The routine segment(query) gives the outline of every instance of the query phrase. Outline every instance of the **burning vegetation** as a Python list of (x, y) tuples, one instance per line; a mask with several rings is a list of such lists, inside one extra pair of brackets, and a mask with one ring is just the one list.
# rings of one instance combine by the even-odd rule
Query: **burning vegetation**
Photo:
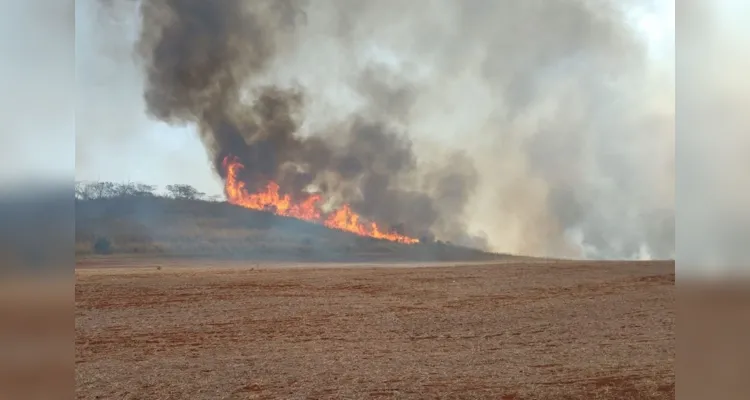
[(248, 192), (245, 183), (239, 178), (240, 172), (244, 167), (237, 157), (227, 156), (222, 164), (226, 174), (225, 187), (226, 196), (229, 203), (256, 210), (261, 210), (271, 212), (277, 215), (286, 216), (322, 224), (329, 228), (350, 232), (358, 235), (408, 244), (418, 243), (420, 240), (394, 232), (386, 232), (375, 222), (368, 222), (358, 214), (352, 210), (350, 205), (346, 204), (330, 212), (323, 214), (320, 208), (322, 200), (321, 196), (317, 194), (311, 194), (299, 201), (293, 200), (289, 194), (280, 195), (280, 187), (275, 181), (269, 181), (264, 190), (252, 193)]
[(232, 204), (308, 221), (362, 236), (409, 244), (420, 242), (416, 237), (435, 237), (450, 241), (465, 236), (464, 207), (476, 183), (476, 172), (470, 159), (459, 154), (450, 156), (447, 163), (426, 168), (419, 165), (407, 127), (398, 124), (398, 118), (408, 106), (383, 114), (382, 103), (392, 103), (390, 98), (409, 91), (408, 87), (394, 87), (365, 72), (360, 79), (364, 97), (378, 97), (363, 109), (333, 120), (312, 133), (300, 134), (300, 128), (309, 114), (306, 105), (317, 93), (299, 85), (285, 86), (266, 79), (279, 53), (295, 51), (295, 31), (305, 20), (304, 4), (294, 0), (249, 2), (233, 0), (216, 2), (186, 0), (182, 1), (143, 1), (140, 6), (143, 24), (138, 49), (145, 68), (146, 84), (144, 96), (149, 115), (170, 124), (189, 124), (197, 128), (216, 172), (224, 182), (227, 199)]

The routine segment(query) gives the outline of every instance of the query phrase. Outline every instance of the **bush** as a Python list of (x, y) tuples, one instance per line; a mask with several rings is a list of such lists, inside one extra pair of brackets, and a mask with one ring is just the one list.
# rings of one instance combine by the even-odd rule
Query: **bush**
[(112, 243), (108, 238), (104, 237), (99, 237), (94, 241), (93, 246), (93, 250), (95, 254), (110, 254), (112, 250)]

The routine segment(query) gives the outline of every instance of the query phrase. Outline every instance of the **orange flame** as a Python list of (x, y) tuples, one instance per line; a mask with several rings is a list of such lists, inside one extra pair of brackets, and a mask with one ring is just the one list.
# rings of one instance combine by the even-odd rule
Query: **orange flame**
[(245, 183), (238, 178), (240, 172), (244, 167), (237, 158), (228, 156), (222, 161), (226, 172), (225, 192), (229, 203), (256, 210), (268, 211), (278, 215), (291, 217), (312, 222), (320, 223), (329, 228), (350, 232), (358, 235), (408, 244), (419, 243), (417, 239), (391, 232), (385, 232), (374, 222), (365, 222), (363, 218), (352, 210), (347, 204), (323, 217), (319, 208), (322, 197), (316, 194), (310, 195), (302, 201), (295, 203), (289, 195), (280, 195), (279, 191), (280, 187), (276, 182), (270, 181), (264, 190), (253, 194), (248, 193)]

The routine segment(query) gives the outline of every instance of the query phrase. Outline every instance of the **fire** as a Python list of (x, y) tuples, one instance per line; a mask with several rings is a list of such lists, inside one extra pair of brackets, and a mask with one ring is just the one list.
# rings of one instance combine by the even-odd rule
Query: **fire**
[(244, 167), (237, 158), (228, 156), (222, 161), (226, 172), (225, 192), (229, 203), (256, 210), (261, 210), (271, 212), (277, 215), (286, 216), (322, 224), (329, 228), (350, 232), (358, 235), (409, 244), (419, 243), (418, 239), (383, 230), (374, 222), (366, 221), (346, 204), (334, 211), (323, 215), (320, 210), (319, 205), (322, 199), (318, 194), (312, 194), (302, 201), (296, 202), (287, 194), (283, 195), (279, 193), (280, 186), (275, 182), (270, 181), (264, 190), (252, 194), (248, 193), (245, 183), (238, 178), (240, 172)]

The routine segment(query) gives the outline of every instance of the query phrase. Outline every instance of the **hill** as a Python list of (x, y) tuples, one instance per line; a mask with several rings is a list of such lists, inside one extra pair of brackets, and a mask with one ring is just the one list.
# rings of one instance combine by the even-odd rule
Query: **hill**
[(375, 239), (327, 228), (321, 225), (296, 219), (248, 209), (221, 202), (179, 199), (151, 196), (125, 196), (87, 200), (76, 200), (75, 207), (76, 233), (76, 256), (80, 258), (96, 254), (196, 257), (284, 261), (347, 262), (372, 261), (474, 261), (507, 258), (509, 255), (489, 253), (441, 242), (427, 242), (410, 245)]

